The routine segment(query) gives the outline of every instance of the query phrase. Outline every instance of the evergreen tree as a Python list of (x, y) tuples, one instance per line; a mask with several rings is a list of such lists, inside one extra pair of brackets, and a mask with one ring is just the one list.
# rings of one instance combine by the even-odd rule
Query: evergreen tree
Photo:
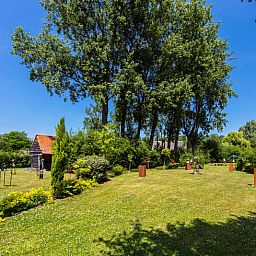
[(69, 146), (69, 136), (65, 128), (65, 123), (64, 118), (61, 118), (56, 128), (56, 138), (54, 146), (53, 153), (51, 171), (51, 185), (53, 189), (55, 198), (56, 197), (60, 197), (61, 195), (62, 186), (64, 178), (64, 174), (65, 172), (68, 168)]

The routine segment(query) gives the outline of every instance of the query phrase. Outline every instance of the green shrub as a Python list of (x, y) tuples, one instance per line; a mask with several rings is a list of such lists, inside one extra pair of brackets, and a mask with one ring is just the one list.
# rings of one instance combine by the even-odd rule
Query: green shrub
[(107, 180), (107, 173), (110, 169), (110, 165), (108, 161), (103, 157), (102, 157), (94, 155), (92, 156), (87, 156), (81, 159), (79, 159), (75, 162), (74, 167), (76, 171), (76, 173), (79, 178), (86, 179), (92, 179), (98, 182), (103, 182)]
[(52, 202), (53, 198), (51, 192), (43, 190), (42, 188), (36, 189), (32, 188), (30, 191), (26, 192), (13, 192), (11, 193), (0, 201), (0, 217), (6, 217), (14, 215), (16, 213), (27, 210), (29, 209), (43, 204)]
[(193, 154), (190, 152), (185, 152), (187, 153), (183, 153), (180, 157), (180, 165), (182, 166), (186, 166), (184, 165), (188, 162), (186, 161), (189, 161), (193, 159)]
[(178, 169), (179, 167), (179, 163), (169, 163), (169, 165), (168, 169)]
[(113, 167), (112, 172), (115, 176), (119, 176), (119, 175), (123, 174), (126, 169), (122, 166), (120, 165), (116, 165), (118, 166)]
[(151, 150), (150, 153), (150, 163), (149, 161), (150, 168), (154, 168), (163, 164), (162, 162), (161, 153), (156, 150)]
[(158, 166), (154, 169), (159, 170), (163, 170), (163, 166)]
[(138, 168), (134, 168), (129, 171), (133, 172), (138, 172)]
[(65, 180), (63, 181), (62, 190), (60, 194), (61, 198), (63, 198), (71, 196), (80, 194), (83, 190), (96, 186), (97, 183), (93, 180), (87, 180), (75, 179), (71, 179), (69, 180)]
[(121, 138), (117, 137), (113, 140), (112, 139), (111, 145), (107, 148), (106, 153), (106, 158), (112, 166), (120, 165), (128, 168), (131, 161), (131, 159), (129, 159), (129, 155), (132, 159), (134, 155), (134, 149), (131, 144), (129, 140), (125, 138)]
[(140, 164), (145, 160), (151, 159), (150, 158), (150, 150), (147, 144), (143, 141), (139, 141), (138, 144), (134, 149), (133, 167), (133, 168), (138, 166)]

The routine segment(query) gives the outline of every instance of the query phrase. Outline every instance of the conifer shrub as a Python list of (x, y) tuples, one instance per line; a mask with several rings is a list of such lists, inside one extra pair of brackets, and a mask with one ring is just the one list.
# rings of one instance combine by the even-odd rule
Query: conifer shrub
[(66, 171), (68, 168), (69, 146), (69, 137), (67, 131), (66, 133), (64, 117), (63, 119), (62, 117), (59, 123), (56, 128), (56, 138), (54, 146), (53, 153), (51, 171), (51, 185), (53, 189), (54, 196), (57, 198), (61, 197), (63, 186), (64, 175)]

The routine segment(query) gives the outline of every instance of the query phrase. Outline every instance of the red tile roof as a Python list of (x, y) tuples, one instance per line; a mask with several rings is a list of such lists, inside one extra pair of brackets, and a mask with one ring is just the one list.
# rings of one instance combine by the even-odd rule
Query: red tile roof
[(35, 137), (36, 141), (37, 140), (40, 147), (40, 150), (41, 148), (43, 154), (52, 154), (53, 150), (53, 146), (55, 142), (55, 136), (43, 135), (37, 134)]

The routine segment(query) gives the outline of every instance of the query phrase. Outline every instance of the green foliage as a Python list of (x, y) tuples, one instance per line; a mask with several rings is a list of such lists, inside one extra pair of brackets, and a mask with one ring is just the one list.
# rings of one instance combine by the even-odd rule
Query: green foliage
[(63, 198), (80, 194), (83, 190), (96, 186), (97, 184), (94, 180), (90, 180), (72, 179), (66, 179), (68, 180), (64, 180), (62, 184), (62, 189), (60, 193), (59, 194), (59, 198)]
[(181, 166), (185, 166), (187, 162), (189, 162), (193, 160), (193, 156), (192, 152), (187, 152), (183, 153), (180, 157), (180, 164)]
[(239, 132), (232, 132), (228, 133), (228, 135), (224, 137), (222, 141), (225, 143), (225, 142), (230, 144), (230, 145), (242, 147), (240, 148), (249, 148), (250, 146), (250, 142), (244, 138), (243, 133), (242, 131), (237, 131)]
[(30, 164), (30, 156), (26, 154), (11, 152), (4, 152), (0, 151), (0, 165), (2, 165), (3, 164), (5, 168), (8, 168), (13, 167), (13, 159), (14, 161), (15, 167), (19, 168), (24, 167), (28, 167)]
[(162, 164), (161, 153), (156, 150), (151, 150), (150, 153), (150, 163), (149, 161), (150, 168), (155, 168), (156, 166), (160, 166)]
[(150, 150), (147, 144), (143, 141), (138, 141), (136, 146), (134, 148), (134, 158), (133, 166), (135, 167), (142, 163), (143, 161), (151, 159), (150, 158)]
[(112, 169), (112, 173), (116, 176), (118, 176), (124, 173), (126, 169), (122, 166), (120, 165), (116, 165), (118, 166), (114, 166)]
[(112, 142), (110, 146), (107, 150), (106, 154), (106, 158), (107, 158), (111, 165), (119, 165), (124, 166), (128, 168), (130, 163), (132, 163), (135, 151), (135, 150), (131, 143), (128, 139), (125, 138), (115, 137)]
[(221, 142), (221, 137), (215, 134), (212, 135), (203, 137), (200, 142), (199, 149), (200, 151), (207, 152), (209, 153), (210, 161), (210, 162), (214, 162), (217, 163), (222, 162), (224, 157), (223, 156), (221, 150), (222, 149)]
[(179, 163), (168, 163), (166, 166), (167, 169), (178, 169), (179, 167)]
[(56, 138), (54, 146), (53, 153), (51, 171), (51, 185), (53, 189), (54, 193), (54, 195), (57, 199), (60, 196), (62, 188), (62, 183), (64, 178), (64, 174), (68, 168), (68, 161), (70, 149), (69, 148), (69, 137), (67, 131), (66, 133), (64, 117), (63, 119), (62, 117), (59, 123), (56, 128)]
[(18, 131), (13, 131), (0, 135), (0, 151), (3, 150), (1, 151), (17, 152), (23, 150), (24, 150), (28, 151), (31, 145), (31, 141), (27, 136), (27, 135), (23, 130), (22, 132)]
[(30, 191), (26, 192), (13, 192), (11, 193), (0, 201), (0, 216), (3, 217), (8, 217), (20, 212), (23, 211), (27, 210), (46, 203), (50, 203), (54, 200), (50, 191), (46, 191), (41, 188), (37, 189), (32, 188)]
[(110, 165), (108, 161), (104, 157), (96, 156), (98, 155), (94, 155), (90, 156), (87, 156), (82, 159), (78, 159), (74, 165), (73, 166), (75, 169), (78, 177), (84, 179), (92, 179), (98, 182), (103, 182), (107, 180), (107, 173), (110, 169)]
[(256, 120), (253, 120), (249, 121), (243, 126), (239, 128), (239, 131), (243, 132), (243, 135), (246, 140), (248, 140), (253, 148), (256, 148)]

